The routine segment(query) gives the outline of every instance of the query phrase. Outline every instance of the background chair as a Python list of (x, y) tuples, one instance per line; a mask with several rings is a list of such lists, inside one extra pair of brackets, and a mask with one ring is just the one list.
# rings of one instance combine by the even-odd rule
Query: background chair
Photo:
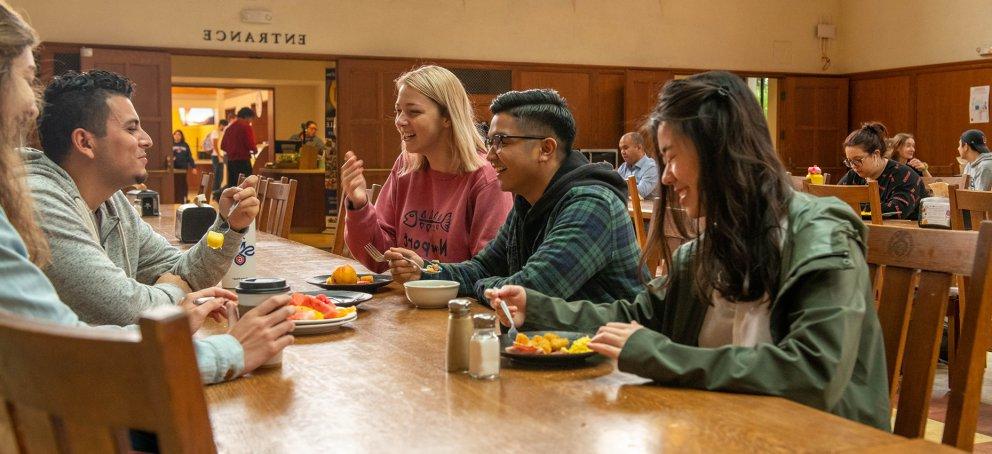
[(962, 175), (958, 176), (947, 176), (925, 177), (921, 177), (922, 181), (928, 188), (930, 184), (937, 182), (943, 182), (949, 185), (956, 185), (960, 188), (966, 188), (970, 180), (970, 176), (966, 175)]
[(642, 251), (646, 248), (646, 234), (644, 226), (644, 219), (643, 212), (641, 208), (641, 201), (637, 187), (636, 176), (631, 175), (626, 178), (627, 183), (630, 203), (632, 208), (629, 213), (633, 223), (636, 239)]
[[(334, 242), (331, 251), (334, 254), (344, 256), (351, 256), (350, 251), (348, 251), (345, 243), (346, 219), (346, 205), (347, 197), (339, 190), (339, 196), (340, 198), (338, 210), (338, 218), (334, 234)], [(373, 184), (366, 190), (371, 203), (375, 203), (381, 189), (382, 185), (378, 184)]]
[(826, 197), (831, 196), (836, 197), (848, 204), (853, 209), (855, 213), (860, 215), (863, 203), (867, 203), (870, 208), (872, 224), (882, 224), (882, 212), (880, 199), (880, 195), (877, 182), (871, 181), (866, 185), (807, 185), (807, 191), (811, 194), (820, 197)]
[(145, 312), (139, 321), (140, 337), (137, 332), (61, 326), (6, 314), (0, 318), (0, 364), (4, 365), (0, 379), (0, 395), (4, 400), (15, 446), (0, 446), (2, 452), (126, 452), (130, 450), (127, 428), (155, 432), (162, 452), (216, 452), (203, 389), (196, 362), (187, 318), (179, 307), (164, 306)]
[(206, 203), (210, 203), (212, 196), (212, 186), (214, 177), (215, 176), (211, 173), (204, 172), (200, 179), (200, 182), (198, 188), (198, 195), (205, 195)]
[(951, 398), (948, 405), (943, 438), (944, 443), (964, 449), (971, 448), (976, 427), (988, 332), (992, 323), (992, 290), (989, 286), (989, 248), (992, 244), (992, 223), (985, 223), (980, 233), (906, 228), (893, 226), (869, 225), (868, 260), (873, 280), (882, 280), (878, 303), (878, 314), (883, 333), (891, 398), (898, 409), (893, 433), (912, 438), (923, 437), (942, 335), (943, 322), (953, 275), (972, 275), (970, 294), (981, 296), (977, 303), (969, 305), (963, 321), (961, 339), (956, 358), (951, 364)]
[(278, 183), (274, 181), (268, 181), (261, 209), (265, 213), (260, 216), (266, 222), (260, 222), (259, 230), (285, 238), (289, 237), (298, 182), (294, 179), (290, 179), (288, 183)]

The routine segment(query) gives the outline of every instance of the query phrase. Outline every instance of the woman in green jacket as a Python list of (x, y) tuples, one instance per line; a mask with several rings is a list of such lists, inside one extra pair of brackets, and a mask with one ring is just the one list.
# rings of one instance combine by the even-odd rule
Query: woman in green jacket
[[(566, 329), (597, 333), (588, 346), (601, 354), (618, 361), (618, 368), (666, 385), (779, 396), (886, 430), (890, 429), (888, 389), (881, 331), (874, 306), (865, 255), (866, 227), (846, 205), (835, 199), (820, 199), (792, 191), (785, 169), (773, 147), (763, 113), (753, 94), (739, 77), (725, 72), (710, 72), (667, 83), (647, 125), (658, 145), (662, 186), (654, 213), (684, 213), (673, 220), (684, 234), (689, 218), (705, 222), (704, 234), (675, 251), (668, 276), (657, 278), (633, 302), (622, 300), (603, 306), (584, 301), (567, 302), (513, 285), (486, 292), (493, 305), (504, 299), (517, 324), (525, 329)], [(663, 237), (664, 219), (654, 219), (648, 252), (672, 256)], [(666, 209), (670, 205), (681, 206), (685, 211)]]

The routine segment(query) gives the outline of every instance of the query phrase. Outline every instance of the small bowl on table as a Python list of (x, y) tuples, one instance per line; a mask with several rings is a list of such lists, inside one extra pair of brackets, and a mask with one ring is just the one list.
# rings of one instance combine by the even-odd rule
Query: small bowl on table
[(446, 308), (449, 300), (457, 297), (459, 283), (454, 281), (442, 280), (416, 280), (404, 283), (405, 292), (408, 299), (413, 305), (419, 308)]

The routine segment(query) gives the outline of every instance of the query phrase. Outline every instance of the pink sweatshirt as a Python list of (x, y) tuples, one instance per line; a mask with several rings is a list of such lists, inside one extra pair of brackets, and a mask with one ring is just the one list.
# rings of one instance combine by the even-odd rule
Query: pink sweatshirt
[(379, 273), (388, 269), (388, 263), (373, 262), (364, 249), (364, 245), (370, 242), (381, 252), (395, 246), (413, 250), (426, 260), (436, 259), (443, 263), (460, 262), (470, 259), (495, 237), (512, 206), (512, 195), (502, 191), (495, 172), (489, 164), (467, 174), (450, 174), (424, 168), (401, 177), (397, 175), (405, 162), (402, 153), (396, 161), (374, 205), (368, 204), (360, 209), (347, 211), (345, 241), (355, 258), (371, 270)]

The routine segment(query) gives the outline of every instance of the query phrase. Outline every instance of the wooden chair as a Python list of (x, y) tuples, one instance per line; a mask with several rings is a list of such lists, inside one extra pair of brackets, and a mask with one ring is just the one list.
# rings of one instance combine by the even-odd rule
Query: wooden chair
[(198, 188), (198, 195), (204, 195), (206, 199), (206, 203), (210, 203), (212, 196), (212, 186), (214, 177), (215, 176), (211, 173), (204, 172), (200, 179), (200, 182)]
[(277, 183), (273, 181), (268, 182), (262, 206), (264, 222), (259, 223), (259, 230), (285, 238), (289, 237), (298, 182), (294, 179), (290, 179), (288, 183)]
[(268, 218), (265, 208), (265, 196), (267, 192), (268, 186), (273, 180), (269, 178), (261, 177), (256, 188), (256, 195), (260, 203), (259, 212), (256, 218), (256, 225), (259, 226), (265, 224)]
[[(639, 195), (636, 178), (633, 174), (627, 177), (629, 197), (631, 205), (630, 216), (634, 227), (635, 237), (643, 254), (648, 253), (647, 234), (647, 228), (645, 227), (644, 214), (641, 205), (642, 200)], [(660, 255), (652, 253), (646, 256), (644, 261), (652, 278), (656, 274), (659, 266), (662, 260)]]
[(966, 175), (962, 175), (958, 176), (945, 176), (925, 177), (921, 177), (924, 184), (928, 187), (933, 183), (938, 182), (943, 182), (949, 185), (956, 185), (960, 188), (966, 188), (970, 180), (970, 176)]
[(977, 303), (967, 306), (962, 329), (961, 340), (955, 359), (951, 364), (951, 393), (944, 430), (943, 443), (970, 450), (977, 425), (978, 406), (985, 365), (985, 351), (992, 319), (992, 291), (989, 250), (992, 245), (992, 223), (983, 223), (980, 233), (906, 228), (894, 226), (870, 225), (868, 239), (868, 260), (873, 280), (881, 280), (878, 314), (883, 333), (891, 398), (898, 409), (893, 433), (912, 438), (923, 438), (942, 335), (943, 321), (953, 274), (972, 276), (970, 294), (978, 296)]
[(855, 213), (860, 215), (862, 203), (868, 203), (871, 213), (871, 224), (882, 224), (882, 212), (881, 208), (880, 195), (877, 182), (871, 181), (866, 185), (808, 185), (806, 190), (811, 194), (820, 197), (826, 197), (831, 196), (836, 197), (848, 204), (853, 209)]
[(949, 189), (952, 230), (966, 230), (965, 217), (966, 212), (971, 220), (971, 230), (977, 230), (981, 221), (992, 219), (992, 192), (988, 191), (977, 191), (954, 188), (952, 191), (950, 186)]
[(62, 326), (5, 314), (0, 319), (0, 362), (3, 366), (0, 388), (15, 446), (0, 447), (2, 452), (128, 452), (130, 448), (127, 428), (155, 432), (161, 452), (215, 452), (211, 427), (187, 318), (179, 307), (163, 306), (144, 313), (139, 321), (140, 332)]
[(633, 225), (637, 242), (642, 251), (645, 250), (647, 244), (643, 213), (641, 206), (641, 201), (637, 187), (636, 176), (631, 175), (626, 178), (630, 201), (632, 209), (630, 215)]
[[(345, 239), (346, 213), (346, 197), (339, 189), (339, 194), (338, 219), (335, 227), (334, 240), (331, 252), (337, 255), (350, 255), (350, 251), (346, 251)], [(382, 185), (378, 184), (373, 184), (367, 190), (370, 203), (375, 203), (381, 189)]]

